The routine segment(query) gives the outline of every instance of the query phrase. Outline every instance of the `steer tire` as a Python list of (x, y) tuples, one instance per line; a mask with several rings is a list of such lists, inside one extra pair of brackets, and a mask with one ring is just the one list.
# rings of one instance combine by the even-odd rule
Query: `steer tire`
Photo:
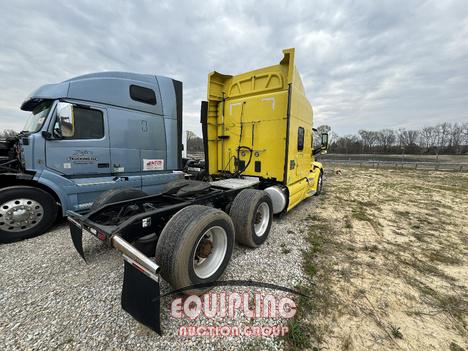
[(148, 194), (138, 189), (132, 188), (117, 188), (119, 189), (114, 189), (106, 191), (99, 195), (93, 203), (90, 209), (92, 211), (96, 210), (107, 204), (122, 201), (129, 200), (142, 197), (149, 195)]
[[(57, 218), (58, 207), (55, 199), (47, 192), (38, 188), (27, 186), (11, 186), (0, 190), (0, 243), (9, 243), (37, 236), (43, 234), (50, 228)], [(14, 209), (16, 205), (15, 201), (23, 203), (31, 213), (27, 220), (29, 222), (23, 231), (19, 228), (9, 227), (8, 216), (8, 211)], [(38, 211), (34, 208), (39, 205), (43, 210)], [(31, 201), (31, 206), (27, 204)], [(35, 202), (37, 206), (33, 206)], [(9, 229), (14, 228), (15, 231)], [(15, 225), (19, 224), (16, 221)]]
[[(234, 223), (236, 234), (236, 241), (241, 244), (249, 247), (256, 248), (265, 242), (268, 236), (271, 227), (273, 215), (273, 210), (272, 201), (269, 195), (265, 191), (252, 189), (243, 189), (235, 198), (230, 209), (230, 215)], [(265, 225), (258, 225), (257, 221)], [(257, 226), (261, 227), (257, 230)], [(262, 221), (265, 217), (265, 222)]]
[[(160, 236), (156, 247), (155, 260), (161, 268), (160, 275), (175, 289), (183, 289), (185, 295), (195, 294), (200, 295), (211, 288), (210, 283), (216, 281), (223, 273), (229, 262), (232, 253), (234, 242), (234, 226), (229, 216), (221, 210), (199, 205), (192, 205), (182, 209), (171, 218), (163, 229)], [(221, 238), (217, 241), (213, 241), (211, 250), (204, 262), (209, 263), (208, 258), (216, 258), (211, 266), (207, 266), (209, 275), (200, 277), (196, 271), (199, 262), (193, 258), (197, 257), (198, 250), (208, 232), (214, 238)], [(184, 289), (197, 284), (209, 284), (207, 286)], [(215, 244), (222, 243), (222, 245)]]

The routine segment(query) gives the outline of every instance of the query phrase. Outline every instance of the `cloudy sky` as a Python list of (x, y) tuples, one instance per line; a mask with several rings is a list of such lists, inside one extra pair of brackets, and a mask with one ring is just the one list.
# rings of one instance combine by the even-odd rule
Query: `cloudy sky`
[(468, 1), (328, 1), (160, 1), (16, 1), (0, 0), (0, 129), (11, 128), (20, 131), (28, 114), (19, 110), (20, 103), (33, 90), (43, 84), (61, 81), (84, 73), (111, 70), (151, 73), (173, 77), (184, 82), (184, 112), (186, 129), (201, 133), (198, 122), (200, 101), (206, 97), (206, 81), (208, 72), (214, 70), (224, 73), (233, 74), (277, 63), (282, 57), (281, 49), (295, 47), (297, 64), (315, 111), (316, 125), (327, 123), (340, 135), (356, 132), (360, 129), (401, 128), (414, 128), (446, 121), (468, 121)]

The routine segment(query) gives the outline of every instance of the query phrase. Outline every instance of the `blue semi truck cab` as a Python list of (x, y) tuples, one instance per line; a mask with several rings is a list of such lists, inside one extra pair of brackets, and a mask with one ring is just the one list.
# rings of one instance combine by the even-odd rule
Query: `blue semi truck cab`
[(52, 225), (58, 215), (65, 215), (66, 211), (87, 212), (97, 197), (109, 189), (130, 188), (149, 194), (159, 193), (167, 182), (183, 177), (182, 163), (182, 83), (167, 77), (119, 72), (106, 72), (80, 76), (60, 83), (45, 85), (36, 90), (23, 103), (20, 109), (31, 112), (24, 128), (17, 136), (0, 142), (0, 242), (10, 242), (42, 234)]

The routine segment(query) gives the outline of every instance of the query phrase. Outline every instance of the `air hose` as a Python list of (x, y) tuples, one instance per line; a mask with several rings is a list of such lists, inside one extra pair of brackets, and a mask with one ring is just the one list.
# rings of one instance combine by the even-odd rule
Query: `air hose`
[[(247, 146), (239, 146), (237, 149), (237, 171), (234, 173), (234, 177), (236, 177), (240, 175), (247, 169), (251, 162), (253, 154), (253, 149)], [(244, 149), (248, 150), (250, 154), (249, 157), (247, 164), (246, 163), (242, 170), (239, 169), (240, 157), (240, 152), (243, 148)]]

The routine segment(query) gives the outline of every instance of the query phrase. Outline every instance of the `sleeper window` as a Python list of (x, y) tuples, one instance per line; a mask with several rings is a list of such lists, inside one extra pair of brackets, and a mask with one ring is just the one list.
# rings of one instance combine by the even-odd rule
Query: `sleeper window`
[(130, 96), (133, 100), (144, 103), (152, 105), (156, 105), (156, 96), (154, 90), (148, 88), (135, 85), (131, 85), (130, 88)]
[(300, 127), (298, 129), (298, 142), (297, 147), (298, 151), (302, 151), (304, 148), (304, 128)]

